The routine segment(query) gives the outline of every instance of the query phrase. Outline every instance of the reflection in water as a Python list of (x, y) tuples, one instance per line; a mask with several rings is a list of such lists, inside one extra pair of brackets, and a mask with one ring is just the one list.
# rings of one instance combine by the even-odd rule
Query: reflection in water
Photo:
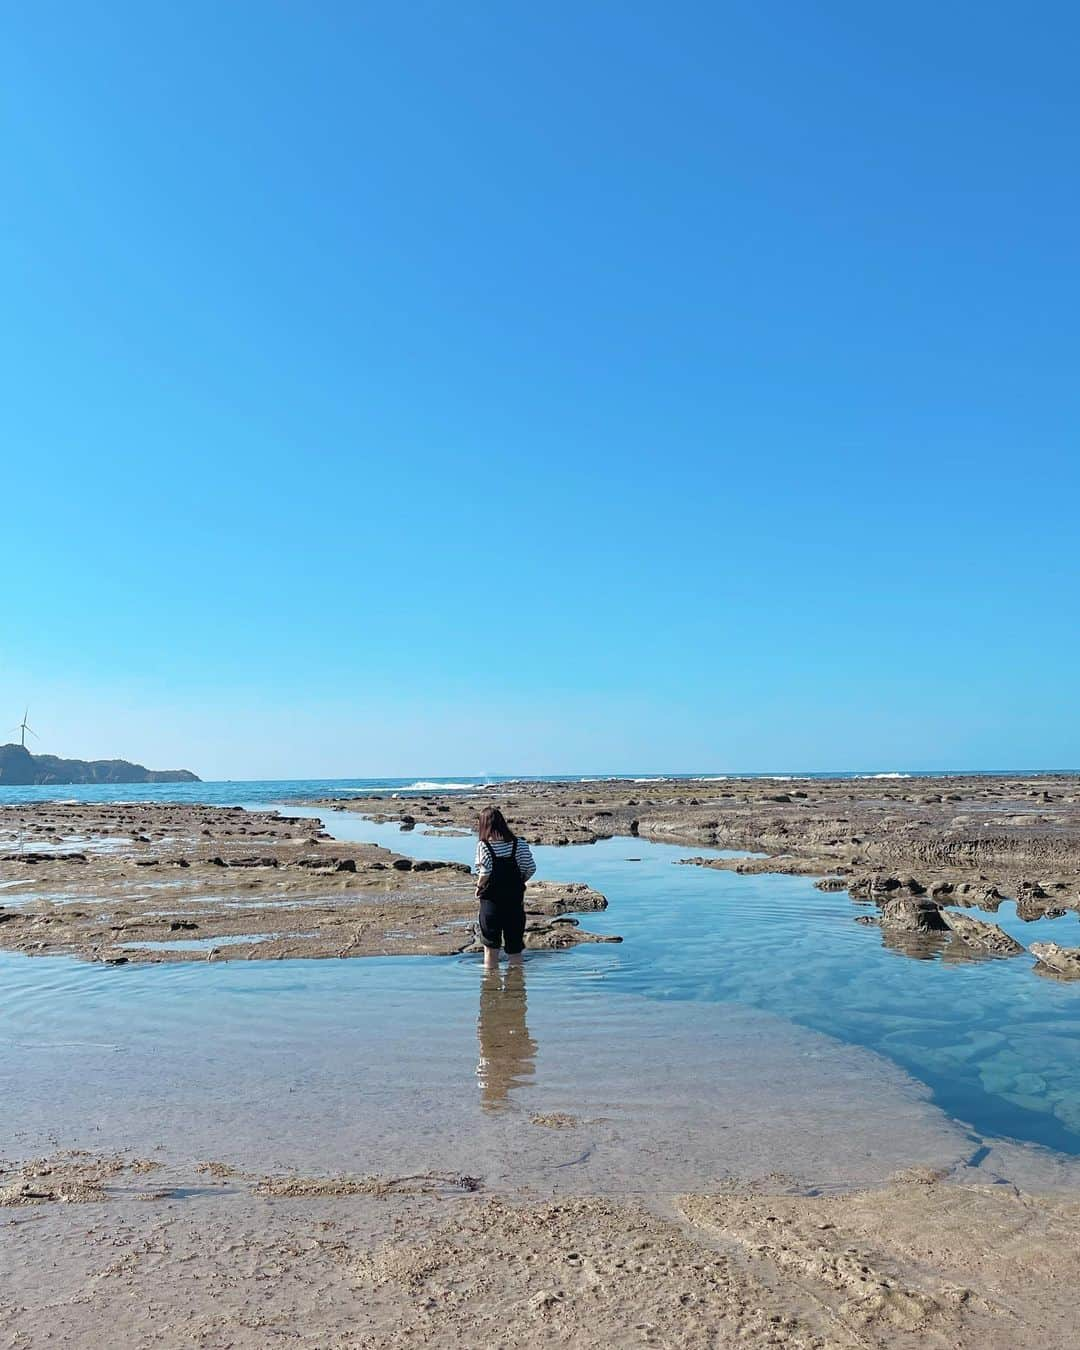
[(883, 927), (881, 931), (882, 945), (889, 950), (916, 960), (932, 961), (938, 959), (948, 959), (951, 934), (939, 932), (925, 932), (905, 930), (899, 930)]
[(1007, 959), (999, 955), (972, 947), (951, 933), (934, 932), (898, 931), (882, 928), (882, 943), (885, 948), (910, 958), (923, 961), (939, 961), (946, 965), (961, 965)]
[(509, 1091), (534, 1078), (536, 1044), (529, 1034), (526, 1019), (525, 971), (523, 965), (508, 965), (503, 972), (498, 968), (484, 972), (481, 988), (478, 1027), (480, 1058), (477, 1068), (482, 1108), (487, 1111), (500, 1111), (507, 1105)]

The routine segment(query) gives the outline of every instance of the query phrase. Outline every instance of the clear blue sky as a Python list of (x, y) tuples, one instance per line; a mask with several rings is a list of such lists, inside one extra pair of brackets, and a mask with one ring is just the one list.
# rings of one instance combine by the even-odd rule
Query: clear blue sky
[(29, 703), (45, 749), (73, 755), (118, 754), (216, 777), (578, 771), (1078, 766), (1080, 429), (1077, 14), (1073, 5), (796, 3), (336, 3), (38, 0), (4, 11), (0, 428), (4, 448), (0, 700), (5, 731)]

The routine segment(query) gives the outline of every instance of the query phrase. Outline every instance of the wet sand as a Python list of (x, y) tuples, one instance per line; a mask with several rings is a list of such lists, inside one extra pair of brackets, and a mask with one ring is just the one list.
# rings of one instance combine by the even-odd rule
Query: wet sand
[(264, 1347), (278, 1342), (312, 1347), (615, 1346), (863, 1348), (945, 1346), (974, 1350), (1065, 1350), (1076, 1343), (1075, 1285), (1080, 1272), (1080, 1204), (1062, 1197), (1032, 1198), (1009, 1187), (945, 1185), (930, 1170), (911, 1170), (878, 1189), (837, 1196), (785, 1195), (782, 1181), (648, 1201), (489, 1195), (478, 1178), (444, 1175), (259, 1178), (211, 1162), (159, 1169), (143, 1160), (59, 1158), (28, 1165), (1, 1192), (0, 1249), (4, 1254), (0, 1331), (7, 1345)]

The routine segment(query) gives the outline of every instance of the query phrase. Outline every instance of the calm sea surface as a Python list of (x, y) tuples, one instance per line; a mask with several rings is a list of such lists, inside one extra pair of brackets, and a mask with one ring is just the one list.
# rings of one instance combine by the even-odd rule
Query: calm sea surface
[[(623, 935), (623, 943), (529, 956), (522, 977), (484, 980), (473, 957), (106, 968), (63, 959), (0, 956), (0, 1075), (6, 1151), (63, 1143), (155, 1146), (183, 1136), (198, 1150), (276, 1165), (382, 1169), (438, 1165), (549, 1187), (693, 1186), (782, 1167), (805, 1185), (875, 1180), (893, 1167), (921, 1162), (997, 1164), (997, 1175), (1016, 1171), (1017, 1141), (1033, 1156), (1080, 1155), (1080, 987), (1038, 977), (1029, 958), (961, 960), (947, 947), (914, 956), (853, 919), (867, 909), (798, 877), (734, 875), (674, 864), (695, 850), (617, 838), (589, 846), (535, 849), (541, 877), (585, 881), (609, 896), (607, 912), (582, 917), (585, 928)], [(302, 782), (0, 789), (0, 799), (171, 800), (257, 805), (346, 792), (430, 790), (411, 781)], [(343, 812), (323, 811), (327, 828), (339, 838), (377, 842), (417, 857), (471, 861), (473, 840), (379, 826)], [(991, 918), (1026, 945), (1040, 937), (1080, 945), (1080, 916), (1023, 924), (1008, 902)], [(588, 1122), (573, 1132), (521, 1126), (534, 1115), (557, 1110)]]

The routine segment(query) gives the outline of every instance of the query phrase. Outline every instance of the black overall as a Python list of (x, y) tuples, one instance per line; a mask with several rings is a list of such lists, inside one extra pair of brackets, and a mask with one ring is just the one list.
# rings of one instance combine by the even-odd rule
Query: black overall
[(481, 879), (480, 890), (479, 925), (482, 943), (486, 947), (496, 949), (502, 947), (509, 956), (521, 953), (524, 946), (525, 918), (524, 904), (525, 884), (517, 859), (517, 837), (511, 840), (511, 853), (505, 857), (499, 857), (489, 843), (489, 850), (492, 860), (492, 871)]

